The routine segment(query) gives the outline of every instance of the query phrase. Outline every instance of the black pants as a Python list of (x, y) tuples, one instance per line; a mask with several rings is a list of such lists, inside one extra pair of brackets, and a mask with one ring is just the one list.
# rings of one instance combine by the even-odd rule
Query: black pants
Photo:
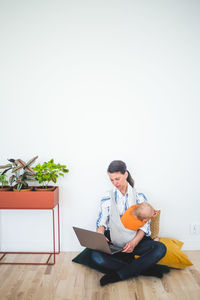
[[(92, 251), (91, 258), (95, 264), (103, 267), (109, 271), (115, 271), (119, 276), (123, 280), (131, 277), (140, 275), (146, 270), (147, 270), (153, 266), (165, 255), (166, 251), (166, 246), (162, 243), (154, 240), (150, 237), (144, 236), (144, 237), (135, 248), (132, 253), (124, 253), (122, 252), (111, 255), (98, 251)], [(141, 257), (134, 259), (134, 255), (138, 255)], [(106, 232), (106, 235), (109, 239), (109, 232)]]

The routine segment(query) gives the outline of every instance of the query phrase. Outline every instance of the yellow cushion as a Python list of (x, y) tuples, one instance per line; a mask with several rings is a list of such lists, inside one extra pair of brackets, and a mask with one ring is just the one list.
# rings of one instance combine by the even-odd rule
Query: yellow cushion
[(167, 238), (159, 238), (159, 241), (163, 243), (167, 247), (167, 251), (165, 256), (157, 263), (159, 264), (166, 265), (170, 267), (180, 269), (184, 269), (185, 267), (193, 265), (191, 261), (189, 259), (186, 254), (181, 251), (181, 248), (183, 244), (184, 243), (175, 239)]
[(170, 242), (172, 242), (176, 245), (177, 245), (179, 249), (181, 249), (184, 243), (181, 241), (171, 238), (160, 238), (160, 241), (167, 243), (170, 239)]
[[(192, 263), (187, 256), (187, 255), (182, 252), (181, 249), (183, 242), (180, 241), (175, 239), (167, 238), (159, 238), (159, 241), (163, 243), (167, 248), (167, 250), (166, 255), (157, 263), (159, 264), (178, 269), (183, 269), (186, 267), (193, 265)], [(136, 259), (139, 256), (135, 256)]]

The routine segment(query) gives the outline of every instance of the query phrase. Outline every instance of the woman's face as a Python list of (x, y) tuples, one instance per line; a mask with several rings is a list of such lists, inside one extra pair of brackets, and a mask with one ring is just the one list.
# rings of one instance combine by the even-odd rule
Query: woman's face
[(125, 174), (120, 173), (122, 172), (109, 173), (108, 171), (108, 174), (112, 183), (117, 189), (121, 190), (126, 184), (127, 183), (126, 180), (128, 176), (128, 172), (126, 170)]

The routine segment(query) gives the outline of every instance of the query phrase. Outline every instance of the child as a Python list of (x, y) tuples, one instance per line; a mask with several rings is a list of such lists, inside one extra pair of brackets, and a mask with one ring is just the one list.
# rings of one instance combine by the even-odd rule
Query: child
[(137, 205), (133, 205), (127, 209), (121, 218), (121, 221), (125, 228), (136, 231), (141, 227), (149, 220), (157, 215), (157, 211), (148, 203), (147, 202), (143, 202), (143, 203)]

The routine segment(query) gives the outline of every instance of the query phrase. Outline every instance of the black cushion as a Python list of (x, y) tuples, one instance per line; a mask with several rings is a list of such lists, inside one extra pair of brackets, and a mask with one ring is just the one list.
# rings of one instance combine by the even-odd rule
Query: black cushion
[(89, 267), (98, 271), (102, 273), (109, 273), (107, 272), (109, 271), (104, 268), (95, 264), (94, 263), (91, 259), (91, 254), (92, 250), (87, 248), (86, 247), (83, 251), (74, 258), (73, 257), (72, 262), (75, 262)]

